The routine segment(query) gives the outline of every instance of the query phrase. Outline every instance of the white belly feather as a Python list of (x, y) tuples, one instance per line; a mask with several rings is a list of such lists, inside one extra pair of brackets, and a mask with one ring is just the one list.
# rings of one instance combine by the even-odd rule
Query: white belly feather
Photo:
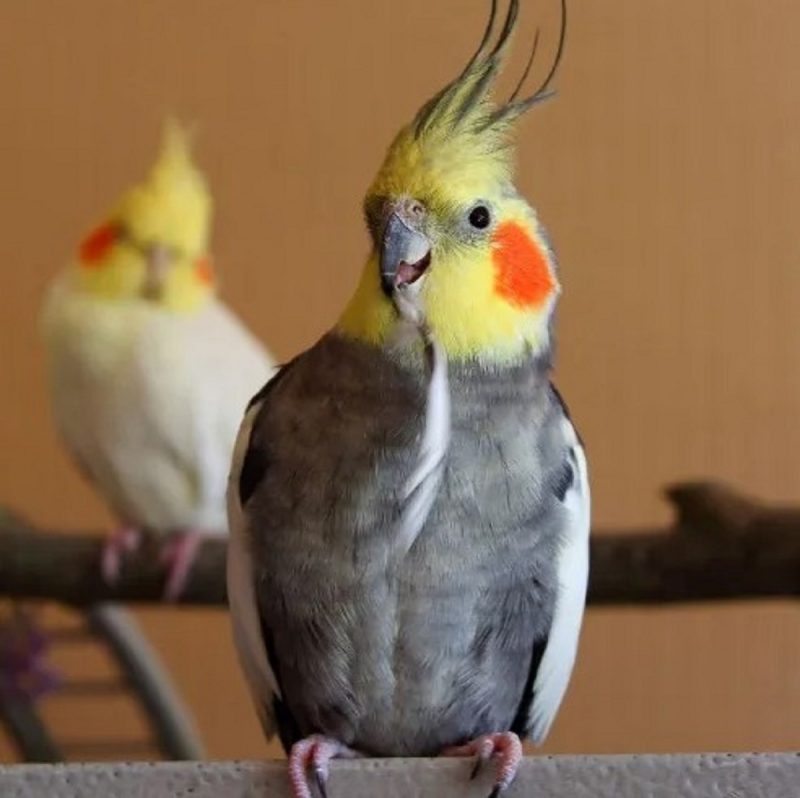
[(54, 286), (45, 309), (44, 324), (49, 355), (51, 384), (56, 421), (68, 447), (122, 521), (161, 530), (192, 528), (224, 534), (226, 527), (224, 489), (235, 437), (246, 403), (272, 373), (272, 364), (261, 346), (220, 302), (212, 301), (196, 313), (173, 314), (145, 301), (111, 303), (77, 295), (62, 282)]

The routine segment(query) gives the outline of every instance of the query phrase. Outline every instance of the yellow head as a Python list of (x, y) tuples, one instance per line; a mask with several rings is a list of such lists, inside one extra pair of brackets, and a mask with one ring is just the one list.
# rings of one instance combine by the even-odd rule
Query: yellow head
[(200, 306), (215, 291), (215, 279), (208, 251), (210, 218), (212, 201), (204, 177), (192, 161), (186, 133), (174, 121), (166, 123), (161, 152), (147, 179), (127, 191), (107, 218), (85, 238), (80, 246), (75, 271), (75, 278), (78, 289), (103, 300), (150, 302), (174, 312), (190, 311)]
[(452, 358), (509, 361), (546, 348), (549, 340), (549, 320), (559, 291), (554, 260), (535, 212), (513, 187), (511, 135), (516, 118), (545, 98), (562, 50), (566, 12), (562, 3), (562, 26), (557, 55), (548, 76), (532, 95), (517, 98), (533, 61), (533, 54), (515, 92), (502, 106), (491, 103), (489, 92), (504, 60), (518, 12), (518, 0), (511, 0), (503, 27), (492, 45), (497, 2), (493, 0), (489, 23), (480, 46), (461, 74), (420, 109), (413, 121), (398, 133), (365, 199), (365, 214), (374, 245), (355, 294), (337, 325), (341, 333), (378, 345), (390, 342), (399, 321), (394, 302), (398, 292), (412, 290), (419, 295), (428, 326)]

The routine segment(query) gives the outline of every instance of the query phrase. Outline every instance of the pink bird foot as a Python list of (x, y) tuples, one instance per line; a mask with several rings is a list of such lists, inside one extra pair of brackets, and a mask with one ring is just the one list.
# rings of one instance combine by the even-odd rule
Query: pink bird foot
[(335, 758), (355, 758), (362, 755), (337, 741), (322, 735), (312, 735), (294, 744), (290, 752), (288, 762), (288, 772), (293, 798), (312, 798), (312, 793), (307, 776), (307, 771), (310, 767), (314, 774), (316, 785), (322, 798), (327, 798), (327, 785), (330, 761)]
[(140, 531), (132, 527), (121, 527), (110, 534), (104, 544), (101, 555), (101, 573), (104, 580), (109, 586), (115, 585), (119, 578), (124, 555), (135, 552), (141, 544), (142, 538)]
[(516, 776), (519, 764), (522, 758), (522, 746), (518, 735), (512, 732), (503, 732), (484, 735), (464, 745), (447, 748), (442, 752), (442, 756), (476, 756), (476, 762), (471, 775), (471, 780), (477, 776), (484, 764), (494, 757), (496, 761), (495, 781), (494, 786), (489, 798), (498, 798), (511, 784)]
[(168, 574), (165, 586), (164, 597), (166, 601), (176, 601), (182, 594), (186, 586), (191, 569), (204, 536), (196, 530), (188, 530), (174, 534), (161, 550), (160, 561), (168, 570)]

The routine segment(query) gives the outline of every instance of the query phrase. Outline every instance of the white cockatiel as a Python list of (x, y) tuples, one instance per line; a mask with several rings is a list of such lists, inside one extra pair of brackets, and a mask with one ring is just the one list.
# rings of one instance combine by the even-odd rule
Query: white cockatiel
[(227, 472), (238, 426), (247, 400), (272, 372), (273, 364), (266, 351), (216, 295), (216, 280), (208, 249), (211, 197), (203, 176), (193, 163), (184, 131), (171, 122), (166, 128), (162, 152), (146, 180), (128, 191), (110, 214), (85, 238), (73, 262), (55, 280), (46, 300), (43, 317), (56, 422), (70, 452), (117, 516), (122, 526), (105, 545), (102, 567), (108, 581), (116, 579), (123, 552), (135, 548), (142, 528), (170, 535), (163, 556), (170, 571), (164, 595), (173, 599), (181, 593), (201, 534), (225, 534), (227, 527), (224, 496)]

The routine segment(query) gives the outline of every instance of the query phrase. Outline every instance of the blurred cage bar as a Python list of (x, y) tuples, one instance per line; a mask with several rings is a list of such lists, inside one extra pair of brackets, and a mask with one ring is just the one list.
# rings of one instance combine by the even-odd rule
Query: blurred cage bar
[[(131, 614), (115, 604), (98, 604), (83, 609), (5, 602), (0, 607), (6, 644), (0, 655), (6, 661), (5, 680), (0, 683), (0, 720), (11, 748), (25, 762), (49, 762), (157, 759), (178, 760), (201, 759), (204, 751), (191, 716), (162, 663)], [(27, 668), (22, 684), (9, 684), (8, 660), (16, 654), (18, 669)], [(75, 727), (91, 729), (75, 738)], [(63, 734), (59, 729), (66, 724), (74, 731)], [(16, 651), (9, 652), (9, 644), (16, 644)], [(125, 728), (125, 737), (114, 730)], [(129, 737), (131, 727), (137, 732)], [(76, 715), (82, 722), (73, 723)]]

